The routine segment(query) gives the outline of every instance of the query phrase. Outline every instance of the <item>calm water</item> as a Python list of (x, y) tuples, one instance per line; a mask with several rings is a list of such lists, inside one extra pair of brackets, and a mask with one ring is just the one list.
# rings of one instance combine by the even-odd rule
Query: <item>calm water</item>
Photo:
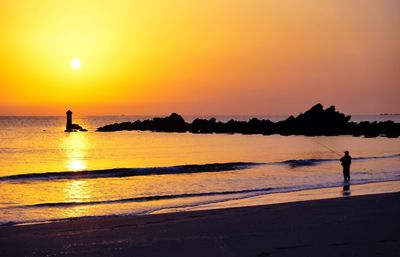
[[(30, 222), (86, 216), (144, 214), (165, 209), (193, 206), (279, 192), (338, 186), (342, 183), (341, 169), (336, 152), (349, 150), (354, 159), (352, 167), (352, 184), (359, 184), (378, 181), (400, 180), (400, 139), (376, 138), (367, 139), (348, 136), (324, 137), (242, 135), (171, 133), (160, 133), (129, 131), (106, 133), (94, 132), (98, 126), (146, 117), (113, 116), (76, 118), (75, 122), (87, 128), (90, 132), (64, 133), (65, 117), (0, 117), (0, 223), (15, 222)], [(357, 116), (354, 120), (375, 120), (390, 119), (400, 122), (400, 116)], [(262, 117), (278, 121), (282, 117)], [(216, 117), (222, 121), (233, 117)], [(247, 116), (233, 118), (247, 120)], [(219, 163), (212, 166), (203, 166), (211, 163)], [(239, 165), (231, 162), (247, 162)], [(193, 117), (185, 117), (189, 122)], [(125, 171), (118, 168), (130, 168)], [(160, 172), (164, 175), (153, 175)], [(194, 167), (187, 164), (200, 165)]]

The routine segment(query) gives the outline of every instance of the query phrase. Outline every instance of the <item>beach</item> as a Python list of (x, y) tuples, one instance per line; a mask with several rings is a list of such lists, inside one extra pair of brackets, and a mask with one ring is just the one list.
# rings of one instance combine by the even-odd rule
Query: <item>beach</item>
[(256, 206), (136, 216), (93, 218), (85, 218), (60, 222), (14, 226), (0, 227), (0, 242), (2, 256), (12, 257), (17, 256), (398, 256), (400, 249), (399, 219), (400, 213), (400, 193), (388, 193), (369, 195), (344, 197), (338, 198)]

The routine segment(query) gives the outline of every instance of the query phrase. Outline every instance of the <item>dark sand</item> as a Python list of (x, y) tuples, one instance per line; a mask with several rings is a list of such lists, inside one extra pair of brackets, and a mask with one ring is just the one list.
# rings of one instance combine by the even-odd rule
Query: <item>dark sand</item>
[(263, 206), (176, 213), (130, 217), (100, 218), (90, 218), (64, 222), (0, 228), (0, 256), (8, 257), (17, 256), (185, 256), (253, 256), (400, 256), (400, 193), (384, 194), (269, 205)]

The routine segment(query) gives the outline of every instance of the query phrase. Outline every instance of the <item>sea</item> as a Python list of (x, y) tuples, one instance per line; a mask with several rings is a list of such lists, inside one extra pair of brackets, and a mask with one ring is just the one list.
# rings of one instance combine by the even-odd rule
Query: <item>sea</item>
[[(87, 217), (138, 215), (158, 213), (164, 210), (180, 210), (184, 208), (223, 204), (229, 207), (229, 201), (240, 199), (250, 199), (261, 196), (343, 186), (343, 179), (339, 158), (347, 149), (353, 158), (351, 169), (351, 185), (358, 185), (400, 180), (400, 138), (370, 138), (347, 136), (320, 136), (316, 137), (267, 135), (166, 133), (141, 131), (96, 132), (97, 127), (118, 122), (147, 119), (151, 116), (100, 116), (74, 117), (74, 122), (89, 130), (85, 132), (65, 133), (65, 116), (1, 116), (0, 121), (0, 225), (4, 226), (57, 221)], [(374, 121), (391, 120), (400, 123), (400, 115), (357, 115), (352, 117), (353, 121)], [(249, 120), (252, 116), (227, 116), (215, 116), (217, 120), (226, 121), (230, 119)], [(287, 116), (255, 116), (273, 121), (284, 120)], [(187, 122), (193, 121), (194, 116), (183, 116)], [(212, 116), (200, 116), (208, 119)]]

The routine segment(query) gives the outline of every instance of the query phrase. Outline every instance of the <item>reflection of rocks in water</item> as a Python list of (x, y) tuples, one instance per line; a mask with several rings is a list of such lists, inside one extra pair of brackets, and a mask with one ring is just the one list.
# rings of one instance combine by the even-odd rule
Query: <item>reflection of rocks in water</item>
[(342, 192), (343, 196), (350, 196), (351, 194), (350, 188), (350, 184), (349, 183), (345, 183), (343, 186), (343, 190)]
[(295, 117), (291, 116), (285, 120), (274, 122), (268, 120), (253, 118), (248, 121), (242, 121), (230, 120), (226, 122), (217, 121), (215, 118), (207, 119), (195, 119), (192, 123), (188, 123), (179, 115), (174, 113), (169, 116), (161, 118), (155, 118), (147, 120), (137, 120), (133, 122), (127, 122), (111, 124), (100, 127), (96, 130), (101, 132), (127, 130), (145, 130), (161, 132), (180, 132), (203, 133), (224, 133), (231, 134), (235, 133), (250, 134), (258, 134), (269, 135), (273, 134), (288, 135), (325, 136), (346, 135), (373, 137), (381, 136), (392, 137), (400, 137), (400, 123), (394, 123), (393, 121), (375, 122), (364, 121), (358, 123), (349, 121), (351, 117), (337, 111), (334, 106), (324, 109), (321, 104), (317, 104), (305, 112)]
[(78, 124), (73, 124), (72, 121), (72, 111), (70, 110), (69, 109), (66, 113), (66, 127), (65, 132), (69, 132), (84, 131), (88, 131), (82, 127)]

